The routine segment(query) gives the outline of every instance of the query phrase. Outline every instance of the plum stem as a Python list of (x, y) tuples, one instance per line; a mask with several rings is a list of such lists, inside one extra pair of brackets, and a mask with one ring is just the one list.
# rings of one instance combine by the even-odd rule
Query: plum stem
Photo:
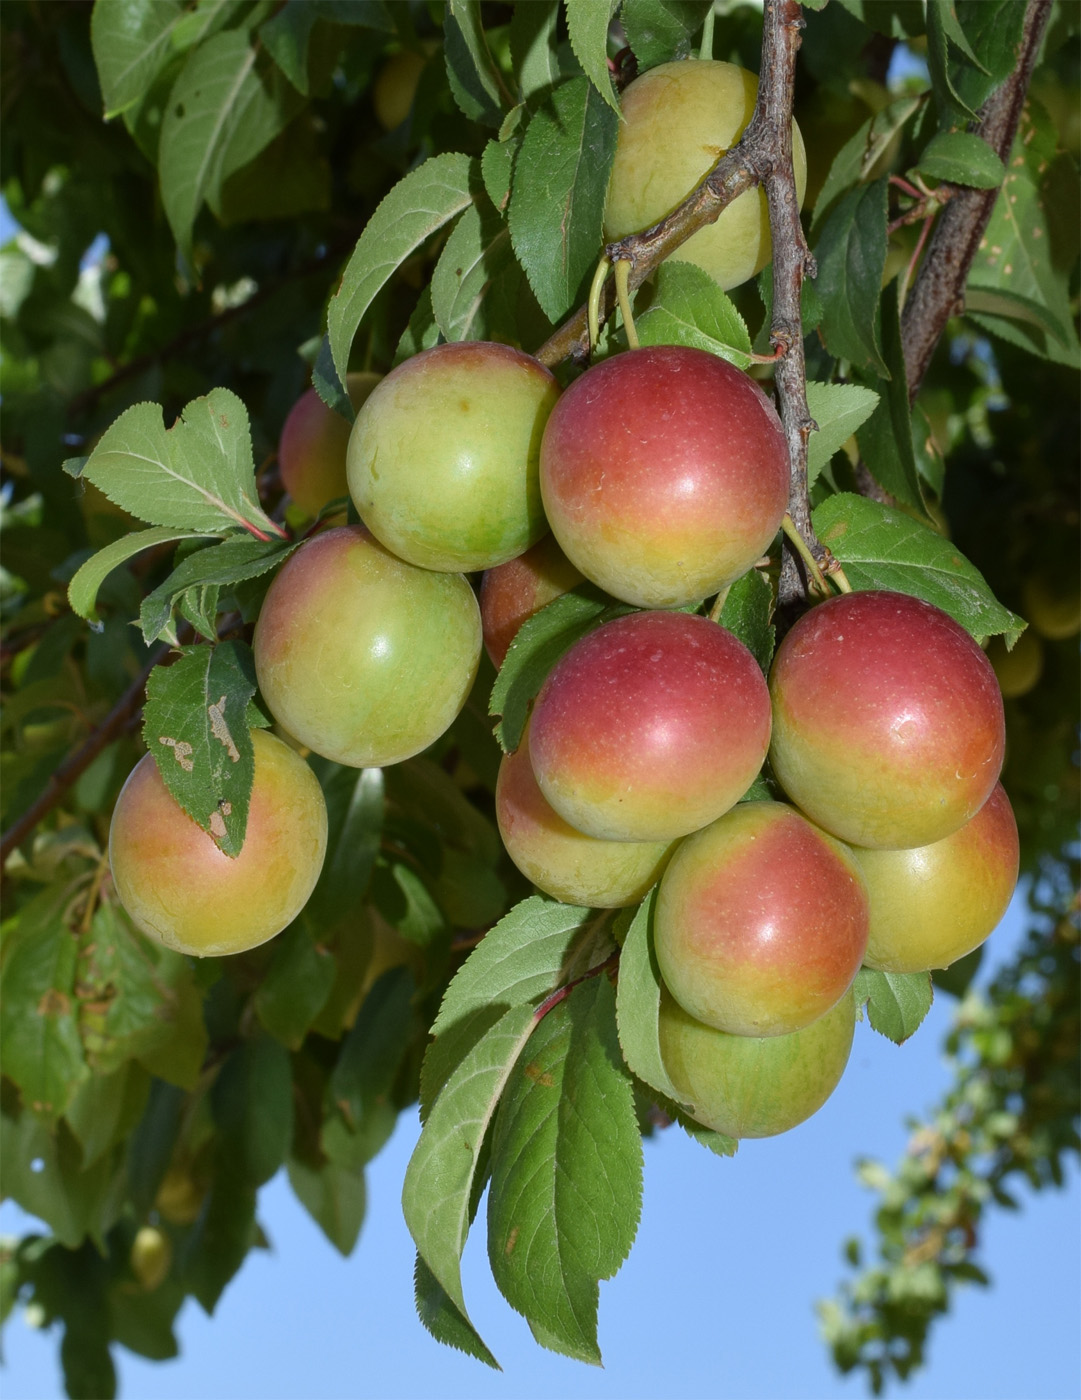
[(629, 275), (632, 265), (629, 259), (620, 259), (615, 264), (615, 282), (618, 304), (622, 316), (629, 349), (639, 349), (639, 341), (632, 314), (629, 290)]
[(803, 539), (790, 514), (786, 512), (781, 524), (783, 533), (806, 566), (814, 587), (824, 598), (832, 595), (822, 569), (808, 545)]
[(591, 285), (587, 306), (587, 315), (590, 355), (595, 350), (599, 339), (600, 327), (600, 306), (604, 285), (610, 265), (609, 258), (603, 254), (597, 265)]

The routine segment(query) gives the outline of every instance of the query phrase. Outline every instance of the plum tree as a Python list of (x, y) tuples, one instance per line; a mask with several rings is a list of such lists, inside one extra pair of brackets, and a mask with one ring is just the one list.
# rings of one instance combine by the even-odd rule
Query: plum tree
[(681, 843), (660, 880), (654, 927), (657, 960), (664, 983), (687, 1013), (709, 1026), (740, 1036), (773, 1036), (799, 1030), (826, 1013), (848, 990), (861, 964), (868, 938), (868, 896), (858, 862), (847, 847), (817, 828), (786, 803), (744, 802)]
[[(278, 448), (279, 469), (283, 485), (296, 505), (311, 517), (315, 517), (329, 502), (348, 496), (346, 456), (351, 426), (344, 417), (328, 407), (312, 386), (293, 405), (283, 425)], [(382, 376), (371, 372), (352, 372), (347, 377), (347, 391), (354, 408), (358, 409)]]
[(775, 775), (790, 798), (816, 823), (840, 838), (861, 846), (895, 848), (930, 844), (957, 829), (981, 808), (998, 779), (1004, 756), (1005, 731), (1001, 693), (991, 665), (972, 637), (943, 611), (919, 599), (888, 591), (867, 591), (835, 597), (806, 613), (784, 637), (769, 675), (774, 724), (770, 757)]
[(868, 967), (888, 972), (916, 972), (946, 967), (984, 942), (997, 926), (1007, 908), (1017, 882), (1019, 851), (1017, 826), (1008, 797), (999, 782), (979, 812), (955, 832), (930, 845), (900, 850), (870, 850), (853, 847), (867, 886), (870, 903), (869, 937), (864, 961)]
[(343, 526), (313, 537), (294, 553), (275, 578), (261, 607), (252, 642), (260, 691), (274, 718), (305, 746), (337, 762), (358, 767), (398, 762), (428, 747), (446, 730), (464, 705), (477, 670), (482, 642), (479, 606), (463, 575), (417, 568), (392, 555), (362, 526)]
[(540, 790), (530, 761), (528, 729), (516, 751), (502, 757), (496, 789), (496, 817), (505, 848), (516, 865), (539, 889), (563, 902), (599, 908), (615, 908), (637, 903), (657, 881), (673, 849), (673, 842), (604, 841), (576, 830), (553, 809)]
[(499, 669), (520, 626), (549, 602), (567, 592), (583, 581), (583, 576), (566, 557), (551, 534), (547, 534), (526, 552), (483, 573), (479, 595), (485, 647), (494, 666)]
[(110, 826), (109, 857), (115, 889), (133, 921), (146, 934), (168, 948), (201, 957), (231, 954), (255, 947), (279, 933), (302, 910), (320, 874), (327, 844), (327, 813), (322, 791), (311, 767), (288, 746), (263, 730), (252, 731), (255, 768), (245, 841), (238, 857), (224, 855), (214, 838), (187, 815), (167, 789), (152, 754), (146, 754), (132, 770), (117, 801)]
[(660, 346), (618, 354), (592, 367), (566, 390), (549, 417), (541, 449), (541, 485), (545, 512), (561, 548), (583, 574), (618, 599), (646, 608), (682, 606), (716, 592), (750, 567), (775, 537), (786, 508), (789, 486), (788, 456), (782, 428), (774, 407), (756, 382), (729, 362), (695, 348)]
[[(753, 113), (759, 87), (756, 75), (736, 65), (722, 61), (695, 60), (661, 63), (632, 82), (622, 94), (622, 121), (604, 212), (606, 235), (610, 241), (647, 228), (666, 216), (700, 183), (720, 157), (739, 140)], [(771, 242), (765, 192), (758, 187), (740, 194), (713, 224), (699, 230), (679, 248), (676, 258), (702, 266), (724, 289), (732, 289), (755, 275), (771, 258)], [(806, 187), (806, 155), (798, 126), (792, 121), (793, 160), (800, 203)]]
[(663, 988), (659, 1016), (659, 1038), (664, 1065), (695, 1119), (711, 1129), (737, 1139), (767, 1137), (787, 1132), (817, 1112), (837, 1087), (849, 1059), (855, 1026), (855, 1003), (852, 994), (843, 995), (833, 1007), (801, 1030), (767, 1036), (729, 1034), (696, 1020)]
[(537, 478), (541, 433), (560, 390), (552, 373), (531, 356), (501, 343), (460, 342), (436, 346), (405, 361), (385, 377), (364, 403), (354, 425), (348, 448), (348, 486), (362, 520), (383, 544), (405, 561), (425, 568), (452, 571), (485, 570), (521, 554), (547, 531)]
[(706, 825), (738, 801), (759, 771), (769, 743), (770, 717), (768, 694), (762, 673), (747, 648), (727, 630), (701, 616), (653, 611), (635, 613), (605, 623), (578, 641), (550, 672), (537, 698), (531, 721), (530, 752), (539, 787), (555, 810), (575, 828), (600, 839), (620, 841), (670, 841)]

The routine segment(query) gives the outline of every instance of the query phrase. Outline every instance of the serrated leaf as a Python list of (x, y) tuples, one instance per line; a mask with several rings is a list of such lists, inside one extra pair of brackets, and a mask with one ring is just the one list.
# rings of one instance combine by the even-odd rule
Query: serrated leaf
[(215, 207), (224, 181), (259, 153), (282, 130), (298, 108), (300, 97), (276, 66), (262, 74), (257, 67), (258, 51), (245, 30), (235, 29), (218, 33), (193, 48), (170, 94), (162, 121), (158, 163), (164, 209), (183, 257), (189, 258), (195, 218), (205, 198)]
[(515, 252), (543, 311), (555, 323), (581, 298), (582, 287), (601, 254), (604, 203), (620, 120), (584, 75), (562, 84), (551, 93), (532, 115), (516, 160), (509, 209), (510, 230)]
[(1024, 628), (1024, 621), (1002, 606), (995, 598), (979, 571), (958, 551), (953, 543), (914, 517), (864, 497), (845, 493), (828, 498), (814, 511), (813, 522), (817, 536), (841, 562), (854, 589), (891, 589), (918, 597), (943, 609), (977, 638), (1004, 633), (1010, 646)]
[(521, 275), (514, 258), (508, 226), (494, 210), (472, 205), (462, 214), (443, 249), (431, 280), (432, 311), (446, 341), (503, 338), (492, 334), (493, 325), (505, 333), (514, 329), (513, 306), (504, 306), (501, 321), (498, 306), (493, 319), (490, 301), (493, 289), (510, 269), (517, 274), (514, 280), (515, 293)]
[(502, 117), (503, 85), (485, 36), (479, 0), (449, 0), (444, 13), (444, 54), (449, 84), (456, 103), (468, 120), (499, 128)]
[(384, 816), (384, 773), (380, 768), (356, 770), (337, 767), (322, 780), (327, 801), (330, 835), (322, 872), (301, 916), (316, 935), (332, 927), (360, 905), (366, 890), (380, 845)]
[(332, 1245), (345, 1257), (351, 1253), (358, 1239), (366, 1209), (366, 1188), (362, 1170), (348, 1168), (328, 1160), (316, 1168), (300, 1159), (291, 1157), (286, 1164), (289, 1181), (298, 1199)]
[(236, 642), (197, 647), (168, 667), (158, 667), (151, 673), (144, 710), (143, 737), (171, 793), (188, 815), (213, 836), (224, 853), (235, 857), (243, 845), (254, 769), (253, 750), (246, 712), (256, 688), (250, 651)]
[(104, 116), (107, 121), (143, 97), (172, 55), (171, 43), (176, 26), (186, 12), (181, 0), (143, 0), (142, 4), (128, 0), (98, 0), (91, 13), (90, 38), (104, 105)]
[(260, 507), (254, 479), (254, 463), (248, 416), (242, 401), (228, 389), (215, 388), (207, 395), (189, 402), (172, 428), (166, 430), (159, 405), (140, 403), (122, 413), (105, 432), (90, 457), (64, 466), (68, 474), (91, 481), (115, 504), (153, 525), (196, 534), (223, 535), (242, 528), (263, 541), (284, 533)]
[(455, 1348), (497, 1370), (502, 1369), (471, 1324), (453, 1302), (434, 1276), (422, 1257), (417, 1254), (414, 1279), (416, 1307), (420, 1321), (436, 1340)]
[(569, 41), (573, 52), (582, 70), (601, 98), (618, 114), (620, 109), (608, 68), (607, 40), (610, 22), (619, 4), (619, 0), (566, 0), (565, 9)]
[(974, 133), (962, 131), (936, 133), (920, 155), (913, 168), (933, 180), (942, 180), (971, 187), (989, 189), (998, 187), (1004, 179), (1005, 169), (999, 157), (983, 139)]
[(721, 610), (720, 624), (731, 632), (748, 648), (764, 673), (768, 673), (775, 644), (775, 630), (771, 621), (774, 603), (772, 588), (767, 578), (756, 569), (751, 569), (730, 585)]
[(407, 1225), (425, 1263), (462, 1315), (469, 1321), (461, 1285), (460, 1262), (470, 1219), (470, 1195), (487, 1132), (510, 1073), (535, 1027), (533, 1006), (527, 1004), (509, 1007), (459, 1062), (433, 1102), (405, 1175), (402, 1203)]
[(927, 97), (923, 95), (897, 97), (862, 124), (834, 158), (826, 179), (816, 200), (811, 226), (816, 229), (837, 198), (854, 184), (865, 180), (896, 135), (916, 112), (921, 110)]
[[(296, 542), (261, 541), (245, 536), (236, 536), (187, 556), (160, 585), (145, 598), (140, 608), (140, 623), (145, 641), (150, 644), (168, 628), (174, 606), (193, 588), (223, 587), (260, 576), (284, 561), (296, 546)], [(215, 634), (213, 625), (214, 610), (205, 609), (195, 618), (203, 635), (212, 638)]]
[(826, 384), (808, 381), (806, 385), (808, 409), (818, 428), (808, 439), (808, 485), (812, 484), (833, 456), (869, 417), (879, 402), (879, 395), (873, 390), (857, 384)]
[(530, 4), (515, 4), (510, 24), (510, 49), (522, 99), (527, 102), (536, 93), (552, 86), (559, 77), (559, 65), (555, 51), (556, 30), (561, 7), (557, 0), (530, 0)]
[(92, 556), (79, 568), (69, 584), (68, 595), (70, 606), (80, 616), (91, 621), (97, 621), (95, 604), (98, 592), (105, 578), (116, 568), (142, 550), (161, 544), (199, 537), (195, 532), (177, 530), (166, 527), (153, 527), (123, 536)]
[(652, 922), (657, 893), (655, 888), (646, 897), (635, 913), (626, 934), (620, 955), (616, 1005), (619, 1040), (624, 1058), (631, 1071), (650, 1088), (675, 1102), (680, 1096), (665, 1067), (660, 1047), (658, 1026), (662, 981), (653, 945)]
[(933, 998), (932, 980), (929, 973), (889, 973), (860, 968), (854, 984), (854, 995), (857, 1007), (866, 1004), (869, 1021), (873, 1029), (898, 1044), (902, 1044), (917, 1030), (930, 1008)]
[(0, 1028), (0, 1052), (5, 1074), (19, 1086), (25, 1106), (36, 1116), (52, 1124), (64, 1111), (89, 1072), (77, 1023), (78, 1003), (75, 992), (78, 942), (63, 917), (66, 889), (54, 886), (46, 889), (21, 911), (13, 947), (6, 948), (1, 981), (5, 1011)]
[(883, 386), (880, 401), (859, 433), (859, 445), (864, 461), (878, 482), (897, 500), (923, 513), (924, 507), (918, 474), (913, 437), (913, 428), (900, 324), (900, 283), (895, 281), (883, 288), (880, 301), (880, 319), (883, 352), (888, 368), (887, 381)]
[(933, 96), (943, 124), (966, 120), (974, 116), (974, 112), (958, 91), (950, 65), (949, 41), (968, 46), (953, 9), (954, 0), (927, 0), (927, 58)]
[(509, 200), (514, 160), (520, 139), (513, 137), (505, 140), (492, 139), (487, 142), (481, 157), (481, 169), (485, 190), (495, 210), (502, 214)]
[(814, 251), (818, 262), (817, 288), (824, 311), (819, 332), (832, 355), (849, 360), (860, 367), (871, 367), (884, 379), (889, 373), (882, 357), (877, 325), (879, 296), (887, 249), (887, 181), (885, 177), (866, 185), (861, 185), (841, 197), (824, 223)]
[(549, 670), (574, 643), (600, 623), (632, 611), (630, 607), (615, 602), (592, 585), (584, 584), (554, 600), (525, 622), (514, 638), (492, 690), (489, 713), (500, 720), (495, 729), (496, 738), (505, 753), (517, 750), (533, 702)]
[(623, 1065), (616, 1033), (614, 995), (607, 978), (598, 975), (575, 987), (569, 997), (542, 1019), (509, 1079), (495, 1122), (488, 1210), (488, 1254), (497, 1285), (513, 1307), (524, 1315), (539, 1343), (580, 1360), (601, 1364), (596, 1332), (599, 1280), (613, 1277), (629, 1252), (636, 1233), (641, 1204), (642, 1151), (630, 1080)]
[(641, 345), (675, 344), (693, 346), (726, 359), (744, 369), (750, 364), (751, 341), (745, 322), (727, 295), (707, 272), (692, 264), (676, 260), (664, 262), (658, 273), (655, 297), (649, 308), (635, 321)]
[(643, 72), (661, 63), (689, 57), (693, 38), (701, 28), (713, 0), (624, 0), (620, 18), (629, 45), (636, 58), (639, 70)]
[(955, 66), (952, 76), (955, 89), (972, 111), (978, 111), (986, 99), (1015, 68), (1027, 9), (1011, 0), (956, 0), (954, 10), (973, 51), (979, 55), (980, 67), (965, 61)]
[(373, 299), (399, 265), (440, 228), (472, 203), (472, 188), (476, 178), (475, 162), (463, 154), (446, 153), (432, 157), (404, 177), (386, 196), (370, 218), (345, 269), (340, 287), (329, 304), (328, 333), (333, 363), (340, 380), (344, 383), (353, 337)]

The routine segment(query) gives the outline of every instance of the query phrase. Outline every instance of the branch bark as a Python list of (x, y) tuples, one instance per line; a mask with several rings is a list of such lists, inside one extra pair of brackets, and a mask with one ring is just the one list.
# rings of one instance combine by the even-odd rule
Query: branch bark
[[(958, 187), (939, 218), (915, 282), (905, 302), (901, 324), (902, 340), (910, 403), (915, 399), (932, 357), (950, 318), (964, 309), (964, 286), (1000, 191)], [(1015, 69), (982, 106), (975, 129), (1007, 166), (1031, 78), (1051, 9), (1051, 0), (1029, 0)]]

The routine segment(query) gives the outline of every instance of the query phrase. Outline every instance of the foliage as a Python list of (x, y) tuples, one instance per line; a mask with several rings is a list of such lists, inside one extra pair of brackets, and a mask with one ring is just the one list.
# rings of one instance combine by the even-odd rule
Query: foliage
[[(69, 1395), (113, 1394), (113, 1342), (158, 1360), (175, 1354), (174, 1317), (188, 1294), (210, 1312), (260, 1235), (257, 1190), (281, 1168), (327, 1239), (347, 1254), (363, 1232), (365, 1167), (418, 1098), (425, 1130), (404, 1186), (421, 1320), (437, 1338), (496, 1364), (469, 1320), (458, 1264), (486, 1186), (489, 1248), (497, 1283), (543, 1345), (595, 1363), (598, 1288), (631, 1250), (639, 1209), (644, 1104), (684, 1118), (660, 1058), (649, 904), (617, 915), (567, 907), (535, 894), (505, 856), (492, 816), (499, 749), (515, 747), (544, 674), (581, 633), (623, 610), (587, 587), (559, 599), (524, 627), (497, 679), (486, 666), (453, 728), (425, 754), (387, 770), (352, 770), (312, 757), (331, 815), (324, 874), (304, 912), (273, 942), (235, 958), (199, 963), (148, 944), (114, 898), (106, 851), (109, 815), (128, 770), (164, 737), (211, 748), (204, 698), (223, 693), (260, 725), (250, 630), (275, 570), (313, 527), (282, 494), (275, 453), (285, 415), (310, 380), (349, 418), (345, 372), (389, 367), (437, 340), (500, 339), (539, 353), (566, 383), (580, 357), (544, 349), (586, 300), (601, 247), (605, 181), (618, 133), (617, 90), (635, 69), (702, 52), (759, 68), (763, 15), (751, 4), (623, 0), (612, 17), (586, 0), (429, 4), (414, 0), (109, 0), (56, 6), (5, 0), (1, 192), (22, 231), (0, 250), (3, 423), (3, 894), (3, 1190), (48, 1226), (0, 1258), (4, 1315), (21, 1298), (64, 1327), (62, 1356)], [(1027, 11), (1021, 0), (876, 4), (807, 5), (795, 105), (812, 156), (806, 229), (819, 274), (802, 292), (813, 528), (856, 587), (894, 587), (935, 601), (978, 638), (1019, 636), (1033, 578), (1062, 595), (1077, 585), (1077, 528), (1077, 21), (1069, 5), (1055, 6), (1014, 143), (1004, 162), (972, 127), (985, 101), (1013, 79)], [(1057, 901), (1076, 827), (1076, 641), (1044, 638), (1041, 684), (1009, 705), (1006, 783), (1021, 826), (1023, 870), (1045, 881), (1030, 946), (981, 1001), (961, 1001), (955, 1090), (890, 1185), (880, 1221), (885, 1259), (825, 1315), (839, 1366), (865, 1365), (876, 1384), (912, 1368), (955, 1279), (976, 1278), (974, 1225), (1014, 1170), (1043, 1186), (1077, 1142), (1067, 1071), (1076, 1050), (1076, 941)], [(641, 342), (695, 344), (770, 377), (771, 271), (726, 295), (688, 264), (671, 261), (635, 294)], [(924, 234), (961, 194), (1002, 187), (943, 346), (918, 384), (908, 382), (909, 296), (934, 253)], [(782, 547), (732, 588), (722, 616), (764, 666), (801, 590), (776, 601)], [(898, 986), (864, 975), (870, 1023), (900, 1041), (926, 1010), (926, 977)], [(403, 122), (383, 130), (375, 84), (402, 51), (420, 74)], [(133, 1272), (132, 1244), (148, 1222), (168, 1236), (172, 1267), (152, 1289)], [(186, 809), (208, 824), (221, 794), (174, 763), (163, 770)], [(596, 354), (624, 349), (627, 329), (609, 317)], [(232, 790), (231, 842), (242, 842), (247, 796)], [(702, 1144), (724, 1156), (735, 1144), (690, 1124)]]

